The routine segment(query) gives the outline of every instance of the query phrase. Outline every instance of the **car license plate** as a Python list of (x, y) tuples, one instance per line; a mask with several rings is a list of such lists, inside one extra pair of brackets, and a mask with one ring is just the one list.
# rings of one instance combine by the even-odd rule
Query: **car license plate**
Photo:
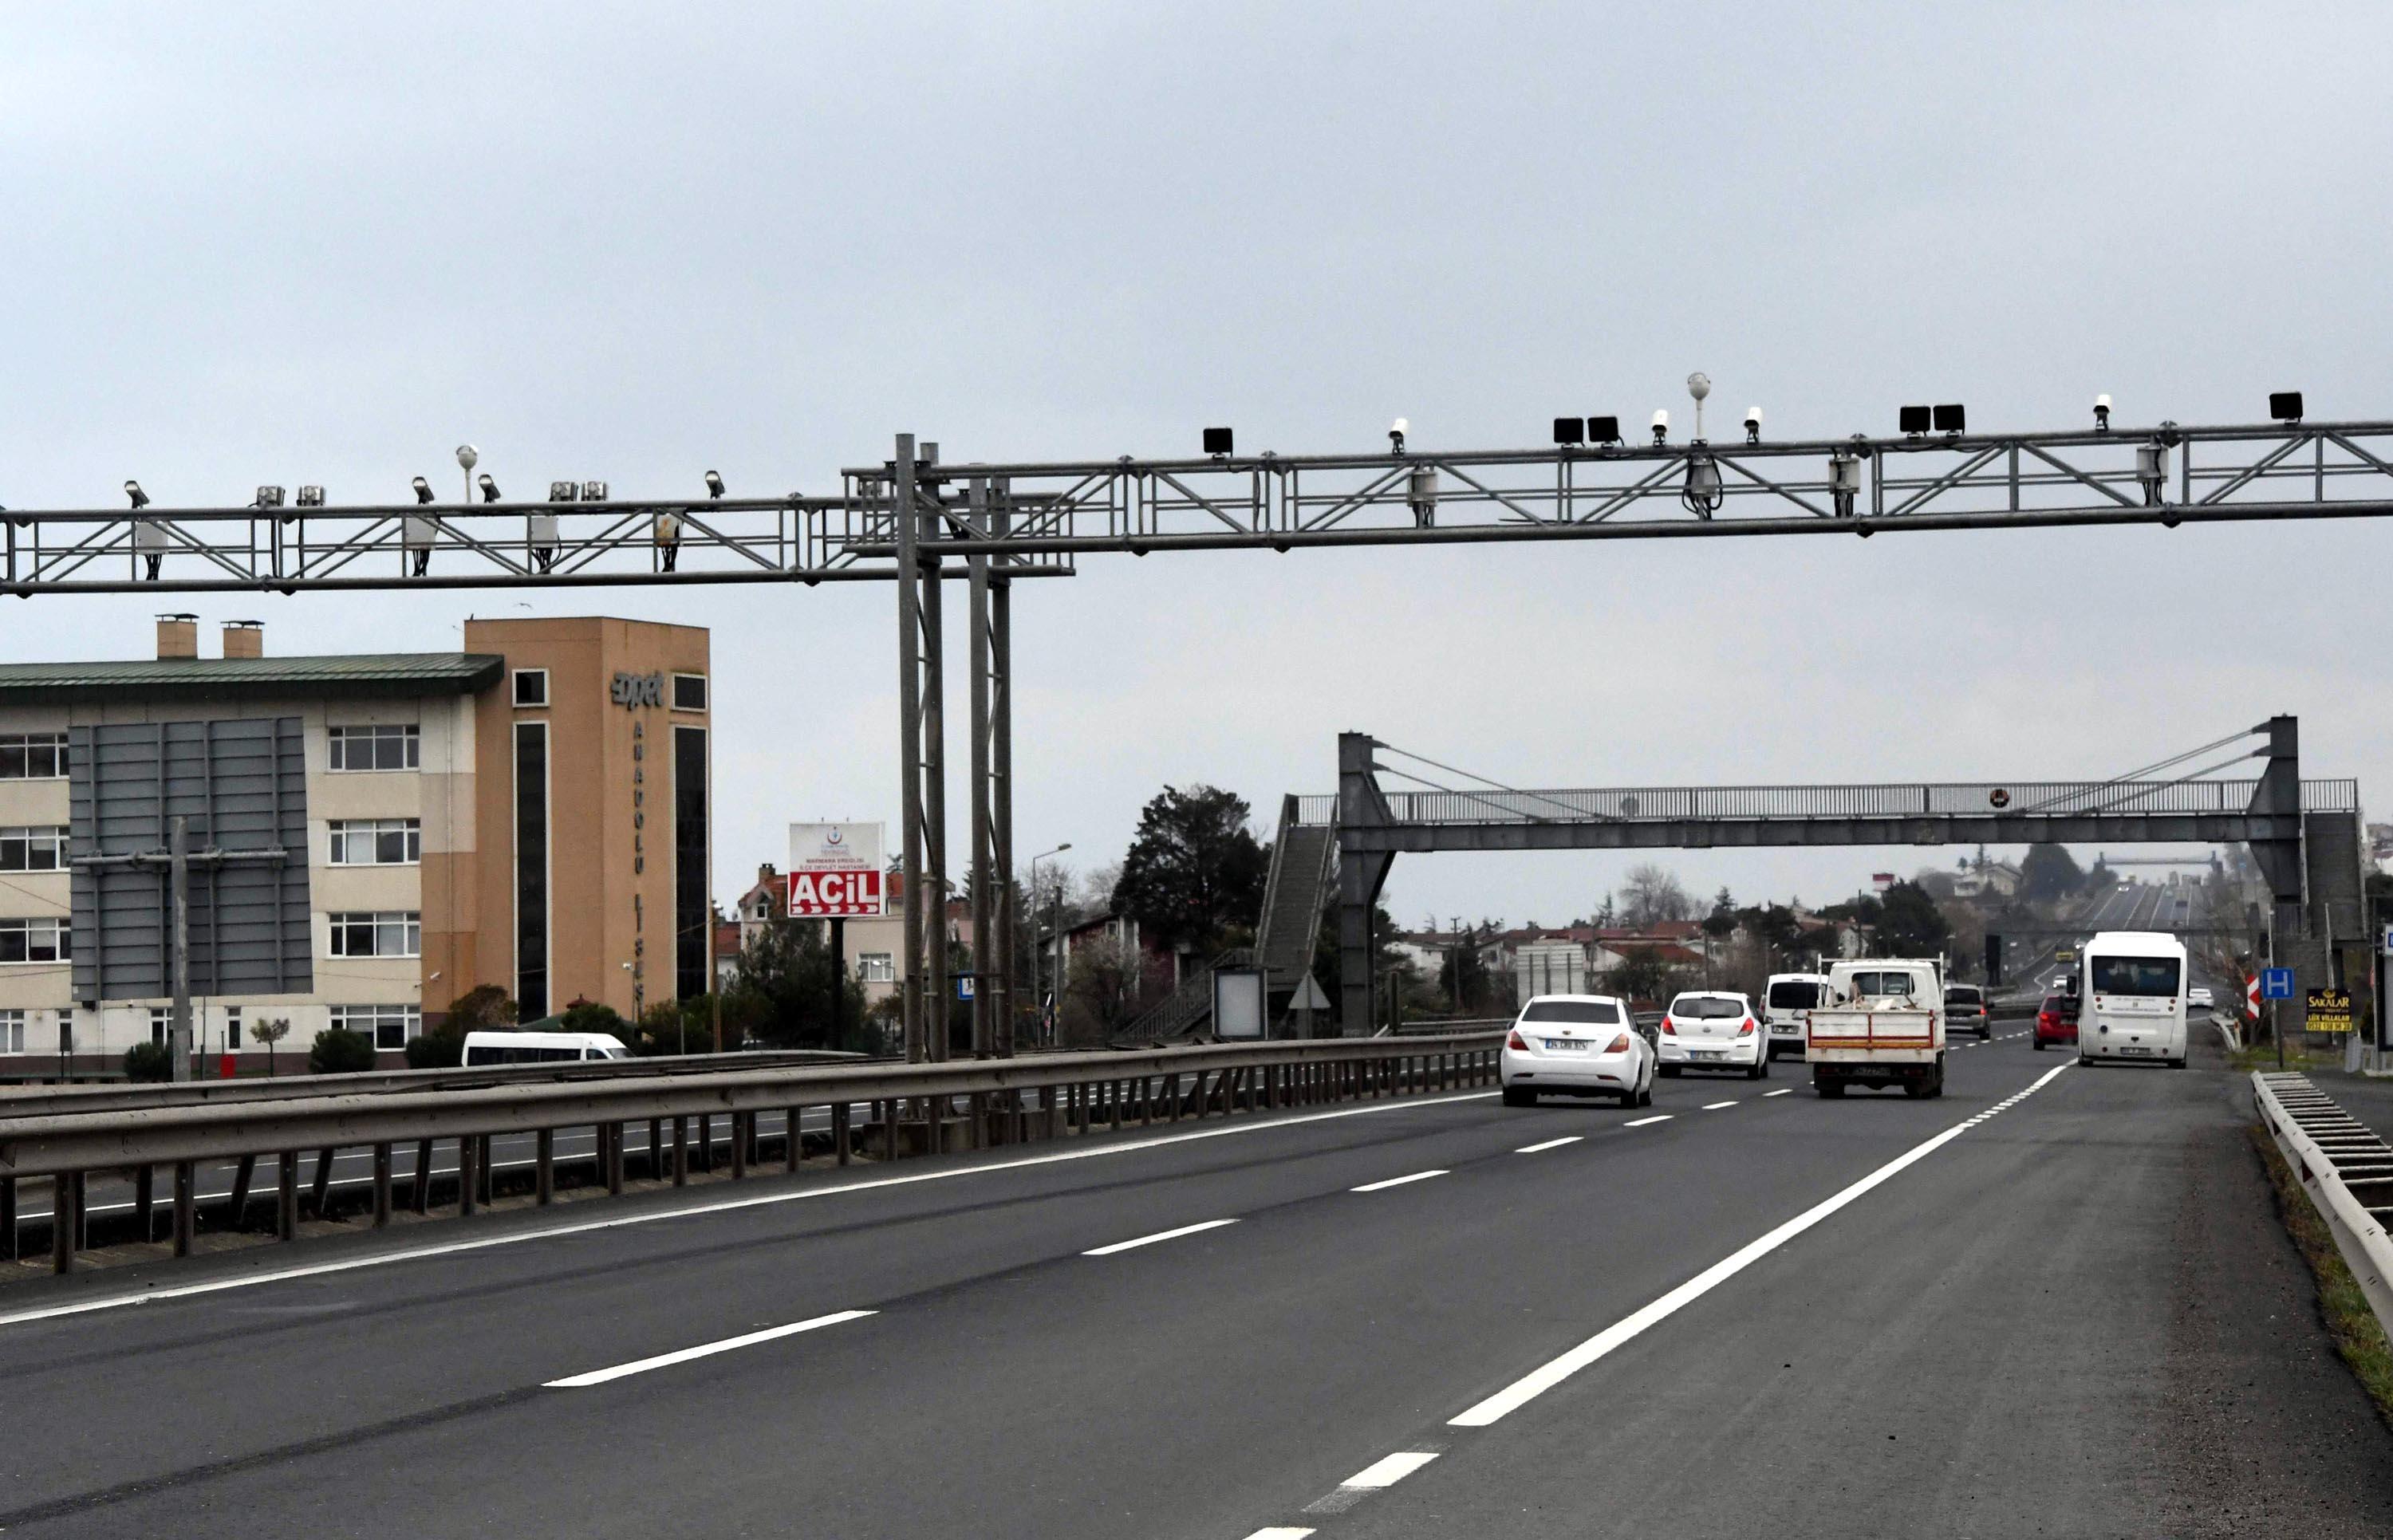
[(2148, 1055), (2154, 1051), (2151, 1048), (2137, 1046), (2126, 1046), (2121, 1049), (2122, 1052), (2126, 1054)]
[(1544, 1045), (1549, 1051), (1587, 1051), (1590, 1045), (1583, 1040), (1546, 1038)]
[(1722, 1051), (1692, 1051), (1692, 1055), (1695, 1060), (1705, 1062), (1713, 1062), (1721, 1060), (1726, 1056)]

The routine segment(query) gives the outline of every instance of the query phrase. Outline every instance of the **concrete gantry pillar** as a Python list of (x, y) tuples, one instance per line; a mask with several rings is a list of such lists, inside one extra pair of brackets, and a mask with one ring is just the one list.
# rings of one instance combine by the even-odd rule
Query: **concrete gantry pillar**
[(1384, 826), (1391, 821), (1388, 806), (1376, 780), (1372, 755), (1377, 742), (1366, 734), (1345, 732), (1339, 738), (1338, 846), (1340, 981), (1340, 1033), (1343, 1036), (1367, 1036), (1373, 1031), (1376, 1015), (1372, 918), (1394, 855), (1391, 852), (1357, 848), (1350, 836), (1363, 829)]

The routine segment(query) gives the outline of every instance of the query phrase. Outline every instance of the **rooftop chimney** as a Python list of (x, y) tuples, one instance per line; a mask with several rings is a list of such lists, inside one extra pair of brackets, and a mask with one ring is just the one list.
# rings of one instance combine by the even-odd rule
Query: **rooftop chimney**
[(161, 659), (198, 658), (196, 616), (188, 612), (158, 615), (156, 630), (156, 657)]
[(262, 622), (255, 620), (228, 620), (222, 624), (222, 656), (226, 659), (257, 659), (263, 657), (263, 642)]

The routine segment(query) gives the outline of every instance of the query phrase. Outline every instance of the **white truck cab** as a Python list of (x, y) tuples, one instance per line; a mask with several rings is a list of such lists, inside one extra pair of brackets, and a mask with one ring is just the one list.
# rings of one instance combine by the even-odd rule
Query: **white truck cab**
[(1825, 1000), (1810, 1012), (1805, 1049), (1819, 1095), (1840, 1098), (1849, 1086), (1882, 1087), (1899, 1085), (1913, 1098), (1942, 1095), (1946, 1038), (1942, 963), (1939, 959), (1853, 959), (1830, 965)]

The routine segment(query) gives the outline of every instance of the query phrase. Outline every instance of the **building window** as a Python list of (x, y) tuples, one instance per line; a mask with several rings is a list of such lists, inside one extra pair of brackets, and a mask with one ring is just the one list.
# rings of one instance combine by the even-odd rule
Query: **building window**
[(51, 779), (66, 777), (69, 770), (68, 735), (61, 733), (0, 735), (0, 779)]
[(515, 728), (515, 886), (516, 994), (520, 1020), (535, 1020), (549, 1013), (549, 840), (548, 724), (542, 722), (521, 722)]
[(356, 1032), (367, 1037), (378, 1050), (390, 1051), (402, 1050), (408, 1041), (421, 1033), (420, 1008), (414, 1005), (337, 1005), (331, 1008), (331, 1024), (333, 1027)]
[(69, 921), (61, 918), (0, 918), (0, 963), (56, 962), (66, 959), (68, 949)]
[(420, 955), (420, 913), (412, 911), (338, 912), (330, 915), (330, 955), (337, 957), (416, 957)]
[(895, 983), (894, 955), (889, 953), (862, 953), (857, 956), (857, 975), (860, 983), (872, 984)]
[(708, 680), (706, 674), (674, 673), (672, 677), (672, 709), (677, 711), (704, 711), (708, 704)]
[[(330, 822), (330, 864), (358, 866), (419, 865), (421, 857), (420, 820), (413, 818), (336, 820)], [(0, 860), (5, 860), (5, 832), (0, 832)]]
[(543, 669), (518, 669), (513, 673), (513, 704), (517, 707), (542, 707), (549, 704), (549, 671)]
[(167, 1041), (171, 1017), (171, 1011), (169, 1007), (153, 1006), (149, 1009), (150, 1040), (154, 1045), (164, 1046)]
[(62, 827), (0, 828), (0, 871), (46, 871), (65, 868), (67, 859), (68, 829)]
[(707, 893), (708, 862), (707, 738), (704, 727), (676, 726), (673, 736), (675, 998), (689, 998), (708, 992), (707, 956), (713, 917)]
[(242, 1047), (242, 1009), (236, 1006), (225, 1008), (225, 1024), (226, 1027), (225, 1045), (228, 1051), (240, 1051)]
[(21, 1054), (26, 1051), (26, 1011), (22, 1010), (0, 1010), (0, 1053)]
[(370, 724), (329, 727), (329, 769), (337, 772), (413, 770), (419, 768), (420, 748), (419, 727), (414, 724)]

